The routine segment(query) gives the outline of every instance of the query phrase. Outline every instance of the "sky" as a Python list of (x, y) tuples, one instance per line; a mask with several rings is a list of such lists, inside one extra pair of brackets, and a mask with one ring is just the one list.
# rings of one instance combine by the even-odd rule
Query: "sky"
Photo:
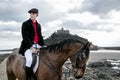
[(20, 46), (22, 38), (21, 33), (21, 27), (22, 23), (28, 19), (29, 19), (28, 9), (29, 11), (31, 8), (35, 8), (39, 9), (39, 15), (37, 19), (40, 24), (41, 24), (42, 28), (42, 35), (46, 37), (44, 38), (48, 38), (51, 34), (59, 29), (63, 28), (66, 30), (70, 30), (70, 33), (74, 35), (76, 34), (82, 37), (86, 38), (94, 44), (100, 46), (120, 46), (120, 38), (119, 34), (120, 30), (120, 4), (119, 6), (120, 0), (62, 0), (64, 1), (58, 0), (9, 0), (0, 0), (0, 45), (0, 49), (12, 49)]

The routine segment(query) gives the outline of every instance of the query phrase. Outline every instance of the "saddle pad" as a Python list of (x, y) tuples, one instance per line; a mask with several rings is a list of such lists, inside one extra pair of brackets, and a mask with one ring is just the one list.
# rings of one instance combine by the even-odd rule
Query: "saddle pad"
[[(35, 74), (36, 70), (37, 71), (39, 63), (39, 55), (34, 55), (33, 57), (32, 66), (31, 64), (31, 68)], [(26, 63), (26, 59), (24, 57), (23, 63), (23, 67), (25, 71)]]
[(35, 73), (37, 71), (39, 63), (39, 56), (38, 55), (34, 55), (36, 56), (36, 63), (33, 68), (33, 72)]

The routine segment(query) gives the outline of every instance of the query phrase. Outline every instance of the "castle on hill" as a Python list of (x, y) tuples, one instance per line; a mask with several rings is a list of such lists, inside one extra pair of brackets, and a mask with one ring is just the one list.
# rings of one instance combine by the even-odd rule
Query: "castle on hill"
[(68, 30), (64, 30), (64, 28), (61, 28), (59, 31), (58, 29), (56, 33), (59, 34), (70, 34), (70, 31)]

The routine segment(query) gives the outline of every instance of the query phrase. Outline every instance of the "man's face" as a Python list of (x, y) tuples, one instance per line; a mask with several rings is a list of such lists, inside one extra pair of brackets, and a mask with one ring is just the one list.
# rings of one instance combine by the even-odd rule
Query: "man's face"
[(33, 21), (34, 20), (37, 18), (38, 14), (36, 13), (30, 13), (30, 17)]

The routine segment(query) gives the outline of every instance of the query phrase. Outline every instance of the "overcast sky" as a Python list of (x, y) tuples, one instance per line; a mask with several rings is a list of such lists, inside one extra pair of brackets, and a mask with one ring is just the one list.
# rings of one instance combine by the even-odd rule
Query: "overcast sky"
[(25, 20), (29, 19), (29, 14), (26, 12), (32, 8), (38, 8), (39, 10), (39, 17), (37, 18), (38, 22), (42, 25), (42, 33), (45, 38), (49, 37), (50, 35), (58, 29), (61, 29), (62, 27), (66, 30), (70, 30), (71, 35), (72, 34), (76, 34), (82, 37), (86, 38), (94, 44), (100, 46), (120, 46), (120, 38), (119, 34), (120, 30), (120, 0), (62, 0), (64, 1), (58, 0), (9, 0), (0, 0), (0, 45), (0, 49), (7, 49), (12, 48), (19, 47), (22, 39), (21, 36), (21, 28), (22, 22), (27, 21)]

